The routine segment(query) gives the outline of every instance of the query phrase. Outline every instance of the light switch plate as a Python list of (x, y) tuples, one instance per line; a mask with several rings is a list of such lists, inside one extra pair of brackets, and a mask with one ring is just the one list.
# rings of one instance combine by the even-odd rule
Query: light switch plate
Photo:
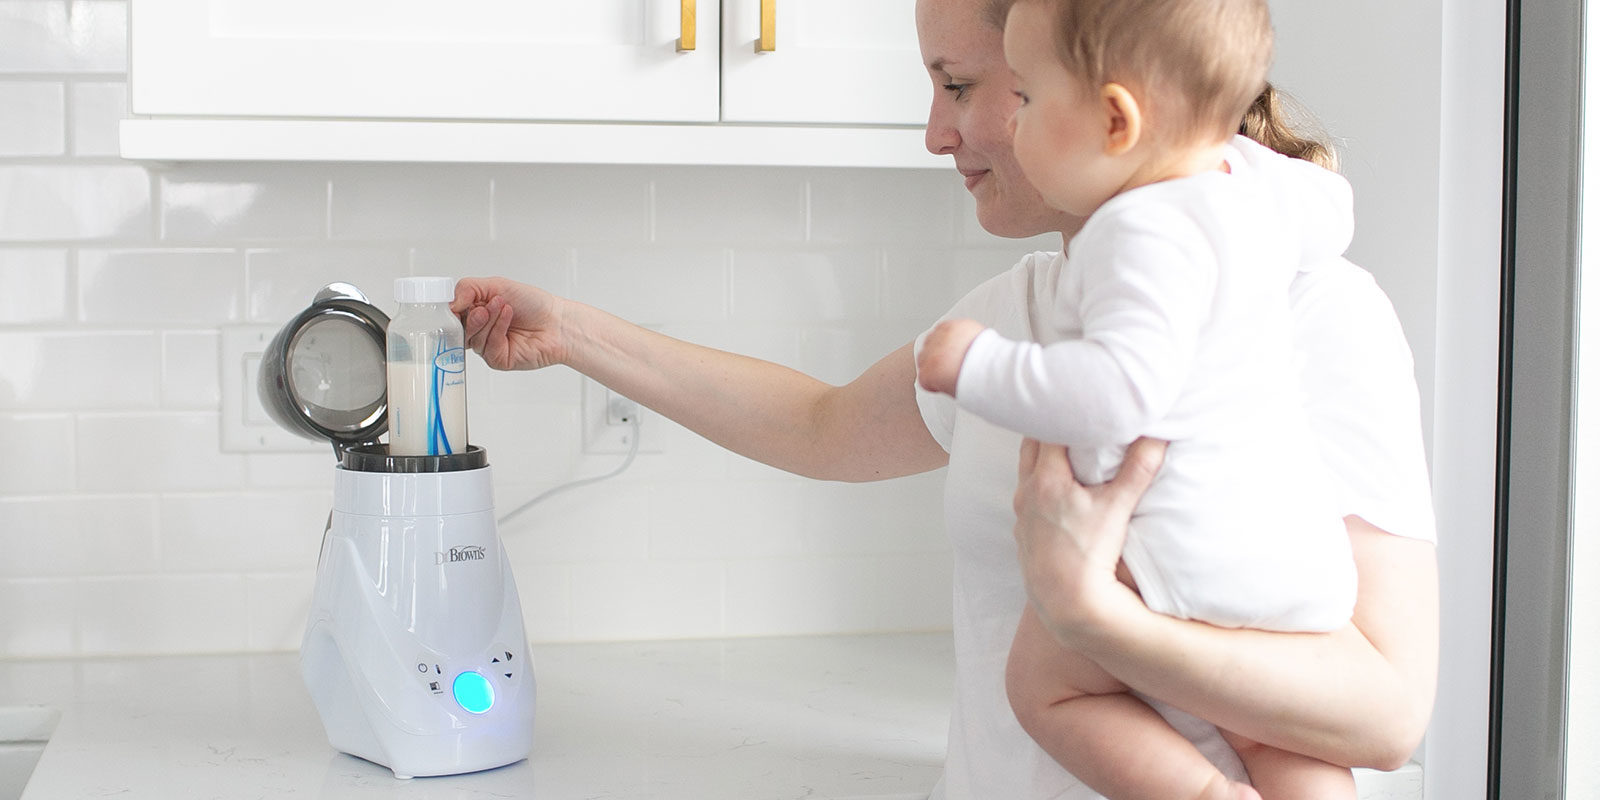
[(278, 425), (267, 415), (257, 392), (256, 385), (262, 355), (278, 330), (276, 326), (243, 325), (223, 327), (221, 331), (220, 363), (221, 399), (221, 447), (224, 452), (322, 452), (328, 450), (329, 444), (316, 442), (287, 431)]

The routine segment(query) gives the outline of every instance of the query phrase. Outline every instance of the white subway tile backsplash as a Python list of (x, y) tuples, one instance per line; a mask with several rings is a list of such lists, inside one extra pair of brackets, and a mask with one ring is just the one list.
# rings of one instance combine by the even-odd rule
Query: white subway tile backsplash
[(259, 169), (233, 165), (217, 167), (184, 165), (160, 174), (161, 222), (162, 239), (170, 241), (265, 240), (325, 240), (328, 232), (328, 178), (321, 169), (285, 165), (264, 176)]
[(805, 549), (813, 554), (835, 556), (922, 553), (947, 549), (942, 510), (943, 473), (928, 473), (894, 480), (866, 483), (811, 482), (803, 485), (798, 523), (805, 540)]
[(805, 552), (806, 529), (802, 521), (805, 492), (802, 479), (790, 478), (766, 481), (685, 481), (657, 485), (652, 491), (649, 555), (655, 560), (714, 560), (797, 556)]
[(572, 639), (584, 641), (654, 638), (705, 638), (723, 634), (724, 601), (722, 584), (723, 570), (719, 564), (700, 562), (648, 562), (624, 564), (595, 562), (571, 566)]
[(80, 499), (80, 506), (74, 513), (82, 543), (80, 576), (116, 575), (150, 573), (156, 570), (158, 523), (154, 499), (148, 496), (88, 496)]
[(77, 605), (82, 601), (76, 579), (32, 579), (0, 582), (0, 644), (0, 658), (70, 656), (77, 652)]
[(698, 479), (715, 482), (727, 476), (728, 451), (671, 420), (656, 415), (641, 435), (641, 447), (646, 452), (639, 456), (634, 465), (640, 468), (634, 479), (643, 483), (667, 480), (680, 480), (685, 476), (702, 476)]
[(799, 356), (795, 364), (796, 368), (827, 382), (841, 385), (852, 380), (878, 361), (911, 342), (924, 326), (903, 322), (880, 324), (835, 325), (811, 327), (801, 330), (798, 344)]
[(315, 577), (315, 570), (309, 568), (294, 572), (247, 575), (245, 579), (247, 648), (252, 651), (293, 651), (299, 648), (309, 613)]
[(241, 456), (245, 464), (244, 479), (238, 486), (251, 489), (318, 490), (323, 491), (329, 507), (332, 502), (332, 471), (337, 464), (331, 444), (313, 442), (307, 439), (308, 450), (304, 452), (258, 452)]
[(311, 492), (227, 493), (164, 496), (160, 502), (160, 561), (163, 571), (198, 573), (307, 570), (315, 568), (330, 507), (324, 494)]
[(573, 252), (569, 247), (519, 243), (475, 244), (430, 243), (412, 248), (412, 275), (441, 275), (455, 277), (481, 277), (502, 276), (534, 285), (562, 296), (570, 294)]
[(152, 235), (151, 217), (150, 180), (145, 168), (119, 165), (13, 165), (0, 167), (0, 226), (0, 241), (90, 240), (116, 238), (147, 241)]
[(661, 324), (725, 319), (727, 312), (726, 268), (727, 251), (714, 247), (683, 248), (659, 246), (651, 247), (611, 249), (582, 248), (578, 250), (572, 298), (600, 307), (625, 319), (645, 324)]
[(742, 321), (783, 322), (825, 322), (874, 319), (877, 314), (878, 254), (872, 251), (823, 251), (789, 252), (740, 249), (732, 255), (730, 298), (731, 319)]
[(8, 354), (0, 363), (0, 409), (126, 409), (153, 408), (159, 401), (161, 367), (159, 338), (154, 333), (84, 332), (0, 332), (0, 351)]
[(0, 498), (0, 554), (0, 579), (113, 575), (153, 572), (157, 565), (156, 539), (158, 527), (155, 498), (143, 496), (57, 496)]
[(212, 331), (167, 331), (162, 336), (161, 400), (163, 407), (171, 409), (216, 409), (220, 403), (220, 335)]
[(570, 585), (571, 566), (539, 564), (521, 556), (517, 542), (507, 541), (505, 545), (515, 576), (524, 619), (525, 632), (531, 641), (567, 641), (573, 638)]
[(0, 249), (0, 325), (35, 323), (59, 323), (67, 320), (75, 312), (75, 303), (69, 302), (70, 288), (67, 251), (63, 249), (30, 249)]
[(494, 472), (497, 499), (502, 510), (506, 511), (552, 486), (569, 481), (580, 470), (594, 470), (593, 459), (586, 459), (580, 454), (582, 430), (576, 402), (579, 392), (575, 382), (562, 402), (544, 402), (521, 404), (476, 404), (471, 400), (478, 384), (469, 384), (469, 441), (485, 449)]
[(653, 173), (654, 192), (655, 238), (656, 242), (685, 244), (712, 241), (771, 245), (803, 242), (805, 238), (806, 171), (795, 169), (768, 169), (757, 172), (747, 169), (676, 167), (659, 169)]
[(882, 286), (882, 312), (885, 319), (910, 321), (924, 329), (948, 312), (955, 303), (982, 282), (1009, 269), (1017, 262), (1023, 251), (999, 246), (987, 249), (965, 247), (913, 248), (890, 248), (886, 253)]
[(489, 238), (491, 227), (490, 200), (491, 188), (490, 172), (477, 168), (445, 166), (408, 165), (398, 166), (346, 167), (332, 173), (331, 234), (337, 240), (418, 242), (432, 240), (457, 241), (482, 241)]
[(71, 127), (70, 149), (73, 154), (86, 157), (107, 157), (120, 155), (119, 134), (119, 121), (128, 116), (127, 86), (125, 82), (100, 82), (82, 81), (68, 85), (68, 101), (71, 111), (70, 117)]
[(567, 242), (641, 245), (649, 240), (651, 232), (651, 189), (649, 174), (635, 168), (555, 165), (507, 168), (493, 178), (494, 238), (501, 242)]
[(34, 0), (19, 2), (0, 2), (0, 72), (124, 72), (127, 64), (127, 2), (123, 0)]
[[(0, 453), (8, 454), (0, 459), (0, 496), (71, 492), (76, 487), (74, 419), (68, 414), (0, 414)], [(4, 380), (0, 378), (0, 397), (7, 391)]]
[(0, 81), (0, 108), (6, 108), (6, 113), (0, 116), (0, 156), (56, 156), (65, 152), (65, 94), (63, 84), (56, 82), (30, 82)]
[(726, 571), (725, 628), (728, 635), (803, 635), (830, 632), (862, 632), (878, 630), (880, 614), (877, 598), (877, 585), (882, 579), (878, 565), (867, 559), (819, 558), (738, 561), (729, 563)]
[(78, 416), (75, 445), (79, 487), (90, 492), (153, 492), (224, 490), (243, 485), (245, 457), (221, 452), (219, 422), (216, 412), (167, 412), (163, 413), (97, 413)]
[(393, 280), (410, 273), (408, 252), (403, 247), (384, 247), (296, 248), (251, 250), (246, 253), (247, 318), (252, 322), (283, 324), (308, 307), (322, 287), (334, 282), (350, 283), (360, 289), (379, 308), (391, 313), (396, 309), (393, 300)]
[[(638, 486), (630, 487), (619, 477), (604, 483), (581, 487), (554, 495), (500, 526), (500, 534), (507, 539), (526, 538), (532, 546), (532, 556), (540, 563), (578, 563), (594, 560), (619, 561), (645, 560), (649, 553), (650, 508), (648, 491)], [(530, 487), (529, 495), (499, 498), (498, 513), (508, 513), (550, 486)], [(591, 467), (562, 481), (604, 473)], [(615, 457), (606, 460), (609, 467)]]
[[(524, 408), (531, 404), (540, 404), (576, 412), (573, 404), (580, 395), (580, 374), (560, 366), (534, 370), (502, 371), (491, 370), (478, 356), (468, 356), (468, 390), (470, 419), (476, 424), (479, 414), (489, 411), (488, 406), (506, 406), (510, 408), (511, 421), (520, 424), (526, 417), (549, 413)], [(576, 416), (565, 424), (576, 432)]]
[(77, 606), (78, 650), (83, 655), (135, 654), (168, 654), (234, 652), (245, 650), (248, 640), (246, 578), (239, 575), (172, 576), (174, 575), (81, 579), (77, 585)]
[(84, 322), (100, 324), (215, 325), (241, 321), (244, 310), (244, 256), (234, 250), (85, 250), (80, 252), (78, 276), (81, 316)]
[(947, 245), (952, 242), (955, 219), (955, 199), (950, 187), (950, 174), (941, 171), (819, 170), (810, 179), (810, 241), (818, 243), (864, 243), (911, 244), (926, 246)]

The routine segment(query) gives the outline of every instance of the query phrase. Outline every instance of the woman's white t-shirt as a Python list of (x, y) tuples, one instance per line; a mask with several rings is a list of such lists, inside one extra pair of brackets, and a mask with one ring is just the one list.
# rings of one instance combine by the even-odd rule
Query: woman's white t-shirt
[[(945, 493), (946, 524), (953, 548), (953, 618), (956, 678), (945, 773), (934, 800), (1090, 800), (1096, 797), (1035, 744), (1015, 720), (1004, 691), (1004, 665), (1025, 599), (1013, 536), (1012, 501), (1021, 436), (959, 409), (950, 397), (918, 390), (917, 399), (928, 430), (950, 454)], [(1434, 522), (1420, 427), (1420, 408), (1411, 353), (1389, 300), (1368, 273), (1340, 258), (1300, 271), (1289, 289), (1296, 351), (1305, 366), (1301, 378), (1318, 450), (1334, 479), (1334, 498), (1341, 516), (1356, 515), (1390, 534), (1434, 541)], [(1063, 260), (1059, 253), (1036, 253), (967, 294), (946, 317), (975, 319), (1013, 340), (1039, 339), (1053, 306)], [(1243, 767), (1212, 726), (1158, 703), (1152, 703), (1231, 777), (1244, 780)]]

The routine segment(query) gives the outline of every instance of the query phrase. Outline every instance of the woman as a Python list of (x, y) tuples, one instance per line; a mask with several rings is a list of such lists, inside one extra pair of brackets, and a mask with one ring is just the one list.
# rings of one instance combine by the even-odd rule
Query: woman
[[(915, 367), (909, 342), (844, 386), (830, 386), (788, 368), (671, 339), (599, 311), (508, 280), (461, 280), (454, 309), (464, 317), (470, 345), (496, 369), (568, 365), (739, 454), (803, 475), (834, 480), (864, 481), (902, 476), (949, 465), (953, 513), (947, 521), (955, 558), (957, 679), (945, 776), (935, 798), (1092, 798), (1024, 733), (1006, 702), (1003, 674), (1006, 654), (1026, 601), (1012, 536), (1013, 467), (1021, 438), (1008, 433), (972, 447), (976, 424), (926, 419), (914, 391)], [(1361, 583), (1353, 625), (1330, 634), (1304, 635), (1216, 629), (1197, 623), (1142, 616), (1101, 583), (1111, 575), (1103, 561), (1063, 562), (1057, 587), (1082, 594), (1081, 618), (1047, 621), (1055, 634), (1137, 691), (1264, 743), (1344, 765), (1399, 766), (1418, 742), (1431, 711), (1437, 643), (1436, 571), (1431, 543), (1392, 536), (1353, 516), (1347, 519)], [(1021, 238), (1055, 231), (1070, 240), (1081, 220), (1050, 210), (1022, 176), (1012, 155), (1007, 123), (1016, 105), (990, 0), (919, 0), (916, 19), (923, 58), (936, 87), (926, 136), (930, 152), (951, 155), (977, 202), (978, 221), (992, 234)], [(1116, 499), (1137, 490), (1137, 470), (1105, 487), (1080, 488), (1042, 456), (1029, 462), (1016, 500), (1025, 513), (1015, 532), (1023, 542), (1054, 541), (1067, 534), (1102, 543), (1112, 541), (1132, 506)], [(1410, 362), (1392, 312), (1365, 274), (1350, 268), (1311, 273), (1315, 282), (1300, 297), (1308, 326), (1345, 325), (1351, 318), (1373, 322), (1365, 343), (1401, 352), (1377, 363)], [(1365, 349), (1340, 350), (1337, 337), (1319, 337), (1306, 363), (1330, 369), (1315, 386), (1341, 385), (1373, 355)], [(1210, 726), (1174, 713), (1183, 729), (1239, 776), (1237, 761)], [(1316, 399), (1356, 427), (1371, 409), (1331, 394)], [(1023, 278), (1032, 257), (994, 281)], [(1149, 450), (1136, 447), (1130, 462), (1148, 470)], [(1413, 406), (1381, 409), (1390, 417), (1415, 413), (1412, 377)], [(1360, 465), (1330, 464), (1340, 475), (1361, 473)], [(1070, 516), (1055, 505), (1064, 498), (1075, 504)], [(955, 434), (943, 444), (929, 428)]]

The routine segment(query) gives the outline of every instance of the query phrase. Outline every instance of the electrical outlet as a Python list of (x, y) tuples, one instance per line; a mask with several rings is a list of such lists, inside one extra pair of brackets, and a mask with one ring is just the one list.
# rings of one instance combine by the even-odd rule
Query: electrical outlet
[(657, 427), (653, 414), (639, 405), (593, 380), (584, 377), (582, 385), (583, 452), (589, 454), (627, 454), (632, 446), (635, 429), (630, 415), (637, 415), (639, 420), (639, 452), (660, 454), (660, 441), (655, 434)]
[(279, 327), (259, 325), (224, 326), (221, 331), (219, 374), (221, 385), (221, 449), (225, 452), (326, 452), (329, 445), (312, 441), (285, 430), (268, 417), (257, 392), (257, 378), (262, 355)]
[(640, 408), (636, 402), (614, 392), (608, 392), (606, 400), (606, 425), (611, 426), (623, 425), (631, 426), (640, 413)]

